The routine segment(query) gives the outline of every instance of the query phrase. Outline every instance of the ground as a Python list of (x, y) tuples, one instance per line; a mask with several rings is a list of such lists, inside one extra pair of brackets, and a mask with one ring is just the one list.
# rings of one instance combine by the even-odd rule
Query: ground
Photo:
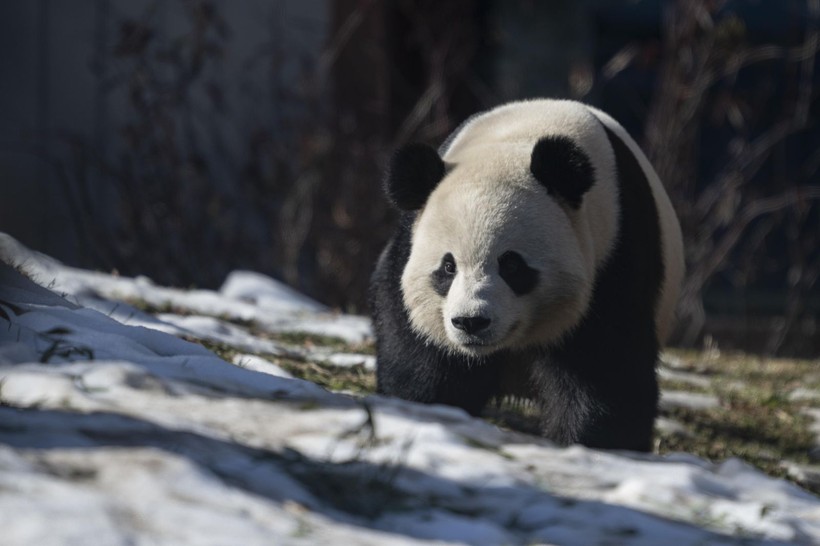
[(156, 286), (145, 278), (131, 279), (69, 268), (0, 234), (0, 258), (16, 267), (0, 266), (0, 519), (4, 544), (409, 544), (430, 542), (478, 544), (767, 544), (820, 543), (820, 501), (812, 494), (816, 404), (820, 405), (820, 374), (814, 362), (766, 360), (716, 353), (668, 352), (660, 371), (664, 395), (656, 454), (645, 455), (557, 447), (523, 432), (533, 428), (532, 410), (525, 404), (502, 403), (477, 420), (454, 408), (414, 404), (372, 395), (374, 358), (368, 319), (337, 314), (261, 275), (235, 272), (219, 291), (181, 290)]

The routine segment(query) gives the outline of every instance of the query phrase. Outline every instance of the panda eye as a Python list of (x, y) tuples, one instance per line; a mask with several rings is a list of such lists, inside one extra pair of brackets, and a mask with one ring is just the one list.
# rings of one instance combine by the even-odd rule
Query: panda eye
[(454, 259), (451, 254), (448, 253), (443, 259), (443, 263), (442, 266), (444, 273), (451, 276), (456, 274), (456, 265)]
[(438, 268), (431, 273), (431, 284), (434, 291), (442, 297), (446, 296), (454, 280), (456, 273), (456, 263), (452, 254), (448, 253), (442, 258), (442, 261)]

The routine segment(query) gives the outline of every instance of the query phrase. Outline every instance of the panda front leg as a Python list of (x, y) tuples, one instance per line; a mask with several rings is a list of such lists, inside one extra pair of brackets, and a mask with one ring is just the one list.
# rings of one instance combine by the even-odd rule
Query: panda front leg
[(542, 434), (547, 438), (561, 445), (580, 443), (588, 447), (604, 449), (618, 449), (636, 451), (651, 451), (654, 423), (657, 413), (658, 387), (654, 369), (647, 369), (642, 373), (637, 373), (634, 366), (631, 373), (599, 374), (591, 376), (579, 372), (579, 364), (558, 363), (551, 361), (538, 363), (533, 369), (533, 381), (537, 388), (537, 398), (542, 411)]
[(599, 411), (594, 395), (588, 385), (581, 381), (579, 377), (568, 368), (549, 359), (538, 359), (531, 368), (535, 397), (541, 412), (541, 432), (544, 437), (562, 446), (581, 443), (585, 433), (594, 417)]
[(600, 410), (591, 421), (580, 441), (589, 447), (649, 452), (653, 449), (654, 426), (658, 411), (659, 387), (654, 369), (645, 369), (645, 373), (622, 374), (618, 378), (607, 382), (601, 389), (597, 397)]
[(393, 346), (390, 350), (379, 350), (377, 364), (377, 393), (418, 402), (450, 405), (464, 409), (473, 416), (479, 415), (488, 402), (497, 392), (499, 383), (498, 376), (498, 367), (492, 360), (478, 361), (447, 353), (417, 338), (413, 340), (409, 339), (403, 343), (396, 339), (389, 340)]

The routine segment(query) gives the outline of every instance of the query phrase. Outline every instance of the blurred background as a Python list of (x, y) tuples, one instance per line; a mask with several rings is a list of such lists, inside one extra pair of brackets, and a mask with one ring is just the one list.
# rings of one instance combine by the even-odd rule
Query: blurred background
[(174, 286), (218, 287), (230, 270), (241, 268), (267, 273), (340, 310), (366, 314), (368, 277), (396, 218), (381, 196), (380, 181), (389, 152), (404, 141), (439, 142), (468, 115), (513, 99), (543, 96), (576, 98), (606, 109), (636, 137), (657, 169), (675, 203), (684, 231), (689, 268), (674, 343), (799, 356), (820, 355), (820, 180), (819, 90), (820, 0), (550, 0), (394, 0), (15, 0), (0, 2), (0, 229), (32, 247), (76, 266), (148, 277)]

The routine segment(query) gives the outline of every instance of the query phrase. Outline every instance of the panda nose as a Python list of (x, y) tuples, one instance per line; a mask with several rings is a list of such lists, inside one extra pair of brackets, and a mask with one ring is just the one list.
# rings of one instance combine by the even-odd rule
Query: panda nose
[(465, 316), (451, 318), (451, 321), (454, 327), (468, 334), (475, 334), (487, 328), (491, 324), (491, 319), (481, 316), (475, 316), (471, 317)]

